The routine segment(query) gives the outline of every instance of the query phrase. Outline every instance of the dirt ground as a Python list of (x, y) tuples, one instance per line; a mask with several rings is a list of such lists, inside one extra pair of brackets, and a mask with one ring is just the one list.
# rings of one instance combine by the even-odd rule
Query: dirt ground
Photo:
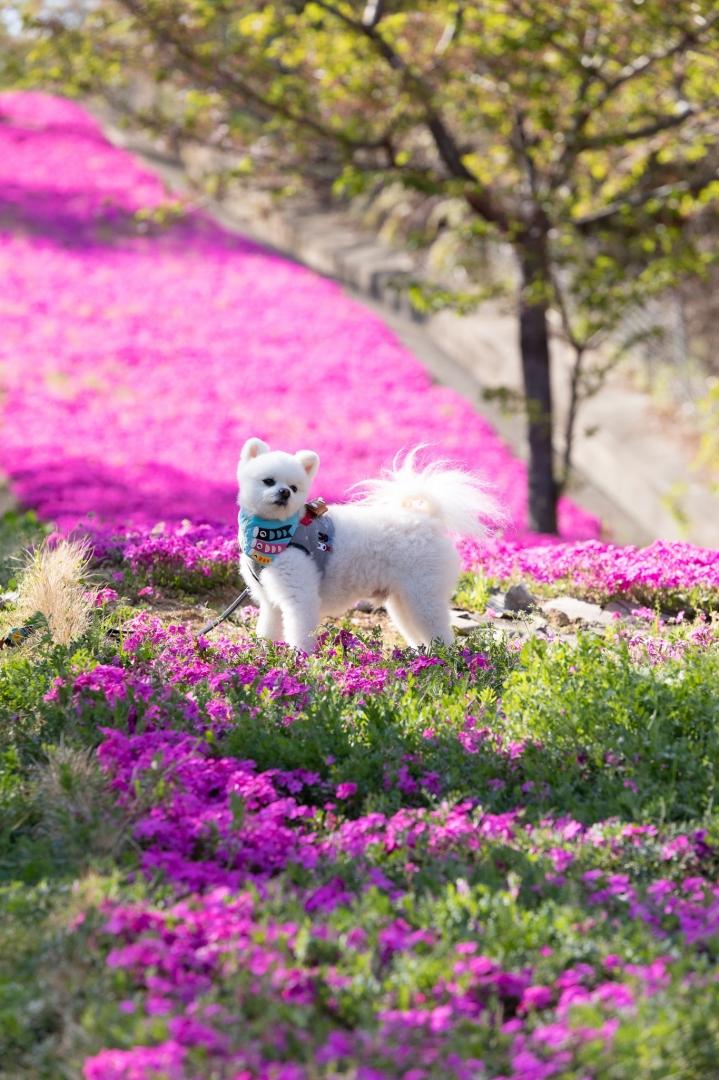
[[(234, 599), (233, 592), (224, 590), (215, 594), (211, 598), (198, 600), (194, 605), (189, 599), (159, 594), (151, 598), (143, 598), (143, 602), (151, 612), (159, 617), (165, 625), (186, 625), (197, 634), (206, 623), (221, 613)], [(355, 627), (361, 632), (369, 634), (378, 629), (386, 647), (402, 646), (404, 642), (392, 625), (384, 608), (377, 608), (370, 612), (351, 610), (344, 619), (324, 622), (323, 628)], [(241, 608), (208, 634), (209, 639), (222, 635), (232, 641), (254, 640), (254, 628), (257, 610), (249, 606)]]

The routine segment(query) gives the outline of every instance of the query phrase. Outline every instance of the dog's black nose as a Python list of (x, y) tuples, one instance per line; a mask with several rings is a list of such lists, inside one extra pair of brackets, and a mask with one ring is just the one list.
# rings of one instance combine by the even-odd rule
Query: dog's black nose
[(284, 500), (288, 500), (290, 496), (290, 489), (286, 487), (282, 487), (278, 489), (277, 494), (278, 498)]

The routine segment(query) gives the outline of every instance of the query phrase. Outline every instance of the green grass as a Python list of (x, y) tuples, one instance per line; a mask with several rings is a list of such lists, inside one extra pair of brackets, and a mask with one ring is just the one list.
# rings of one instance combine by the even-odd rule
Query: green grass
[(17, 578), (23, 564), (25, 552), (39, 542), (51, 531), (50, 527), (39, 522), (36, 514), (32, 511), (24, 512), (11, 510), (0, 516), (0, 591), (13, 590), (17, 583)]
[[(226, 733), (208, 740), (213, 753), (257, 761), (258, 769), (308, 769), (330, 786), (352, 781), (358, 789), (340, 808), (346, 817), (473, 799), (495, 814), (522, 805), (526, 823), (565, 817), (587, 822), (649, 823), (665, 827), (665, 835), (705, 828), (708, 842), (719, 841), (719, 818), (715, 806), (719, 769), (719, 651), (687, 644), (682, 655), (655, 663), (616, 634), (579, 634), (576, 642), (530, 642), (520, 652), (487, 629), (439, 653), (445, 664), (390, 679), (382, 692), (344, 695), (338, 681), (354, 654), (337, 647), (298, 667), (283, 649), (246, 657), (264, 669), (285, 668), (312, 691), (287, 726), (288, 700), (237, 682), (224, 689), (238, 719)], [(164, 900), (165, 886), (135, 875), (140, 850), (132, 838), (132, 816), (117, 803), (93, 756), (104, 726), (125, 727), (130, 717), (140, 731), (146, 711), (163, 693), (169, 725), (193, 730), (180, 705), (189, 690), (201, 711), (215, 693), (202, 678), (168, 688), (167, 674), (151, 642), (130, 657), (107, 631), (134, 610), (118, 608), (114, 614), (98, 611), (86, 636), (67, 649), (39, 636), (32, 646), (0, 654), (0, 1038), (2, 1080), (68, 1080), (79, 1075), (83, 1058), (105, 1045), (128, 1045), (163, 1026), (133, 1028), (131, 1019), (118, 1020), (118, 1002), (134, 992), (125, 975), (107, 968), (102, 907), (107, 898)], [(610, 850), (581, 854), (566, 884), (546, 885), (551, 835), (544, 849), (494, 839), (477, 855), (439, 859), (417, 843), (414, 876), (400, 913), (413, 925), (435, 927), (443, 944), (398, 959), (381, 992), (401, 996), (442, 979), (454, 942), (480, 924), (488, 947), (507, 967), (536, 964), (536, 980), (550, 982), (563, 967), (585, 961), (596, 964), (612, 951), (644, 964), (663, 951), (682, 957), (674, 939), (664, 945), (620, 914), (606, 919), (587, 909), (579, 883), (583, 870), (605, 864), (615, 869)], [(687, 1078), (702, 1080), (713, 1073), (719, 1029), (716, 983), (709, 978), (718, 948), (709, 942), (673, 985), (671, 999), (646, 997), (622, 1026), (610, 1063), (588, 1043), (577, 1077), (596, 1073), (602, 1080)], [(143, 668), (154, 692), (112, 703), (90, 693), (79, 704), (67, 691), (47, 697), (57, 678), (67, 682), (101, 662)], [(341, 959), (353, 982), (338, 1006), (346, 1023), (371, 1023), (374, 992), (361, 955)], [(375, 889), (332, 915), (332, 927), (363, 925), (374, 936), (393, 913)], [(621, 869), (641, 883), (665, 873), (660, 841), (647, 841), (622, 853)], [(0, 572), (10, 582), (10, 567), (24, 546), (42, 533), (30, 519), (5, 517)], [(458, 602), (481, 610), (489, 594), (486, 580), (464, 577)], [(296, 900), (270, 892), (265, 903), (280, 918), (304, 918)], [(470, 678), (460, 651), (467, 647), (487, 653), (490, 664)], [(376, 855), (382, 873), (402, 877), (406, 854)], [(468, 751), (463, 740), (469, 714), (490, 732)], [(346, 858), (325, 871), (353, 881), (353, 861)], [(287, 880), (307, 887), (313, 872), (296, 866)], [(689, 638), (691, 626), (664, 631), (676, 643)], [(383, 666), (402, 670), (409, 660), (384, 656)], [(603, 1020), (587, 1006), (587, 1027)], [(441, 791), (424, 782), (432, 773), (441, 779)], [(537, 960), (539, 946), (551, 948), (551, 959)], [(217, 1000), (236, 991), (219, 986)]]

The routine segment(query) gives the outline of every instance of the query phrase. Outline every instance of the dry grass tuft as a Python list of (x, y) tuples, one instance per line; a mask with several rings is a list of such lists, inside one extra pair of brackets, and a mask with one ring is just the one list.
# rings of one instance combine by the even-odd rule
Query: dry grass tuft
[(90, 544), (86, 541), (81, 542), (63, 540), (51, 546), (46, 542), (29, 554), (27, 564), (21, 576), (18, 587), (18, 600), (13, 612), (14, 623), (27, 622), (40, 613), (44, 618), (55, 644), (69, 645), (83, 634), (89, 626), (95, 601), (95, 590), (88, 589), (83, 579), (87, 573), (90, 560)]

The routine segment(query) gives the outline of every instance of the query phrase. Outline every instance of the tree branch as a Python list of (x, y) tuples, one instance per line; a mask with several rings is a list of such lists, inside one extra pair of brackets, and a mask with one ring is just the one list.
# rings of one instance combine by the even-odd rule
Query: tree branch
[(627, 64), (615, 78), (605, 82), (605, 90), (594, 106), (599, 108), (622, 86), (639, 76), (644, 74), (654, 66), (682, 53), (701, 40), (703, 36), (719, 22), (719, 9), (712, 16), (705, 20), (702, 25), (687, 28), (681, 36), (674, 44), (663, 50), (638, 58), (633, 63)]
[[(640, 210), (652, 200), (662, 200), (674, 194), (685, 194), (696, 195), (719, 177), (719, 153), (715, 153), (706, 169), (691, 179), (674, 183), (667, 183), (654, 187), (628, 193), (626, 196), (617, 199), (597, 211), (572, 220), (571, 224), (581, 231), (589, 231), (595, 226), (608, 223), (627, 210)], [(678, 162), (676, 166), (678, 170), (686, 168), (685, 163)]]
[(570, 377), (570, 394), (564, 432), (564, 444), (561, 467), (557, 481), (558, 491), (563, 494), (566, 490), (573, 468), (573, 454), (576, 423), (580, 402), (580, 384), (585, 353), (585, 346), (572, 342), (574, 357)]
[[(600, 82), (604, 89), (592, 103), (587, 103), (575, 113), (572, 129), (567, 135), (564, 148), (559, 161), (560, 168), (565, 176), (571, 163), (585, 147), (586, 141), (581, 136), (592, 116), (599, 112), (619, 88), (647, 72), (654, 66), (681, 54), (700, 42), (705, 34), (719, 22), (719, 10), (700, 26), (687, 28), (677, 41), (660, 51), (638, 58), (632, 63), (626, 65), (614, 79), (607, 79), (601, 71), (593, 71), (591, 80), (583, 79), (583, 88), (585, 97), (592, 82)], [(639, 133), (636, 138), (644, 137)]]
[(164, 22), (152, 18), (141, 0), (119, 0), (120, 4), (130, 12), (140, 25), (144, 26), (160, 40), (173, 49), (182, 60), (187, 71), (202, 82), (211, 84), (234, 94), (262, 109), (269, 116), (277, 114), (299, 127), (303, 127), (324, 138), (344, 146), (351, 150), (370, 150), (387, 149), (388, 134), (373, 140), (357, 140), (341, 131), (330, 128), (306, 114), (297, 112), (286, 105), (270, 100), (244, 80), (239, 78), (216, 62), (209, 69), (192, 47), (175, 31), (176, 24), (171, 28)]
[(426, 126), (431, 135), (440, 158), (452, 177), (477, 185), (477, 190), (471, 189), (465, 192), (464, 196), (469, 205), (480, 215), (503, 231), (508, 231), (510, 227), (510, 218), (489, 190), (480, 190), (478, 178), (465, 166), (458, 144), (433, 101), (433, 92), (421, 75), (414, 71), (374, 26), (358, 22), (326, 0), (314, 0), (318, 6), (356, 32), (369, 40), (377, 52), (393, 70), (401, 73), (415, 91), (424, 108)]
[(384, 14), (384, 0), (368, 0), (362, 18), (362, 24), (367, 27), (371, 28), (377, 26)]
[(439, 56), (443, 55), (461, 31), (465, 13), (463, 6), (458, 6), (455, 14), (446, 24), (435, 49), (435, 54)]
[(586, 137), (578, 141), (575, 148), (578, 153), (591, 149), (599, 149), (611, 146), (621, 146), (630, 142), (652, 137), (664, 131), (679, 127), (689, 119), (696, 116), (699, 110), (693, 106), (688, 106), (683, 111), (675, 114), (656, 118), (642, 126), (607, 133), (595, 136)]
[(522, 109), (518, 107), (515, 111), (515, 119), (512, 137), (512, 141), (515, 151), (521, 159), (525, 169), (530, 192), (535, 202), (539, 203), (539, 179), (535, 161), (531, 147), (531, 140), (526, 129), (526, 118)]

